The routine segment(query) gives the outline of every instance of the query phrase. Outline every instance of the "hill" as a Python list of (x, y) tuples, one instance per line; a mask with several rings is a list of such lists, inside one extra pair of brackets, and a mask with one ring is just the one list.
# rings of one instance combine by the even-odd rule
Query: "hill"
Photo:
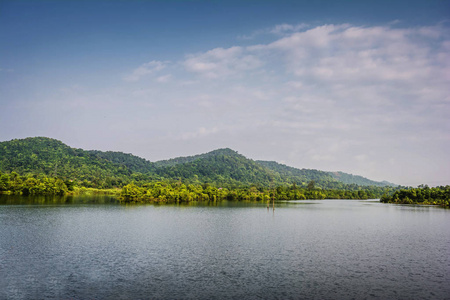
[(314, 181), (318, 186), (326, 187), (331, 184), (337, 182), (329, 173), (322, 171), (315, 170), (311, 169), (299, 169), (281, 164), (274, 161), (255, 161), (259, 164), (277, 173), (282, 178), (290, 179), (290, 183), (294, 183), (304, 185), (308, 184), (310, 181)]
[(159, 176), (167, 178), (180, 178), (197, 183), (201, 182), (210, 183), (215, 185), (234, 186), (250, 185), (254, 184), (259, 185), (268, 185), (275, 180), (280, 183), (280, 179), (277, 174), (252, 160), (245, 157), (230, 149), (226, 148), (212, 151), (204, 154), (188, 157), (182, 157), (154, 163), (159, 168), (155, 171)]
[[(81, 149), (72, 148), (57, 140), (45, 137), (35, 137), (33, 138), (17, 139), (5, 142), (0, 142), (0, 171), (5, 172), (16, 172), (23, 175), (30, 174), (43, 174), (47, 176), (52, 176), (79, 182), (88, 187), (104, 187), (121, 186), (134, 178), (135, 173), (153, 169), (153, 164), (141, 158), (128, 154), (117, 152), (88, 151)], [(149, 180), (153, 178), (150, 173), (145, 178)]]
[(278, 173), (284, 177), (294, 177), (303, 182), (307, 182), (313, 180), (320, 186), (328, 188), (339, 188), (339, 184), (337, 182), (348, 185), (369, 186), (376, 186), (381, 187), (388, 186), (395, 187), (395, 184), (385, 181), (382, 182), (374, 181), (358, 175), (354, 175), (342, 172), (329, 172), (310, 169), (299, 169), (288, 166), (272, 161), (258, 161), (256, 162)]
[(104, 152), (96, 150), (89, 150), (88, 153), (91, 157), (95, 157), (100, 160), (106, 160), (114, 164), (127, 167), (130, 171), (135, 172), (145, 173), (154, 172), (156, 168), (155, 164), (145, 159), (127, 153), (108, 151)]
[(340, 172), (330, 172), (329, 174), (335, 179), (343, 183), (348, 184), (356, 184), (362, 186), (378, 186), (382, 187), (387, 186), (396, 187), (397, 185), (386, 181), (378, 182), (379, 181), (374, 181), (358, 175), (354, 175), (346, 173)]
[(218, 149), (207, 153), (191, 156), (173, 158), (173, 159), (157, 161), (154, 163), (156, 167), (169, 167), (174, 166), (180, 164), (184, 164), (192, 162), (198, 160), (202, 159), (206, 159), (218, 155), (224, 155), (235, 156), (235, 155), (239, 156), (239, 154), (235, 151), (231, 149), (227, 148), (222, 148), (224, 149)]
[(17, 139), (0, 143), (0, 172), (16, 172), (23, 175), (30, 174), (41, 174), (74, 181), (79, 184), (88, 187), (108, 188), (116, 186), (120, 187), (131, 182), (142, 183), (158, 180), (181, 181), (185, 183), (203, 184), (208, 183), (215, 186), (233, 187), (254, 185), (258, 186), (289, 185), (294, 184), (305, 187), (313, 180), (316, 187), (340, 189), (357, 189), (357, 185), (365, 185), (384, 186), (383, 184), (362, 177), (340, 172), (333, 173), (316, 170), (298, 169), (274, 162), (264, 161), (256, 161), (249, 159), (229, 148), (219, 149), (203, 154), (154, 162), (129, 154), (120, 152), (89, 150), (72, 148), (57, 140), (44, 137), (34, 137), (36, 138)]

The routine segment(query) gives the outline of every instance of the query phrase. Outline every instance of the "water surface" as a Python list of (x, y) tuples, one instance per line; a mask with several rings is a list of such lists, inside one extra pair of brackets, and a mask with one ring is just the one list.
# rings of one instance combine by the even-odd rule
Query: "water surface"
[(263, 203), (222, 202), (218, 203), (193, 203), (189, 205), (121, 205), (113, 198), (40, 198), (33, 200), (0, 196), (0, 299), (7, 299), (135, 299), (139, 298), (192, 299), (226, 298), (269, 299), (450, 299), (450, 210), (427, 206), (401, 206), (370, 201), (333, 200), (278, 202), (274, 211)]

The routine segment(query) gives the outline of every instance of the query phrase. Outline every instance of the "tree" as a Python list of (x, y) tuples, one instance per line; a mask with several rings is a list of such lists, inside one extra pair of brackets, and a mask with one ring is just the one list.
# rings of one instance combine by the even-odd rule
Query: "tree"
[(0, 176), (0, 191), (5, 191), (9, 189), (10, 185), (10, 178), (8, 174), (4, 174)]

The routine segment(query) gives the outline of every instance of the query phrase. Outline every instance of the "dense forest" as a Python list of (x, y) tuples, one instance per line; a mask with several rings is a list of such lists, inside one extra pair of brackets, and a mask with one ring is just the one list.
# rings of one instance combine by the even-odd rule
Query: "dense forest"
[(361, 188), (358, 190), (347, 190), (323, 189), (315, 188), (311, 181), (307, 188), (298, 187), (295, 183), (290, 186), (278, 186), (272, 189), (268, 188), (253, 186), (230, 189), (226, 188), (218, 188), (208, 184), (198, 185), (186, 185), (179, 182), (174, 183), (160, 182), (155, 182), (139, 186), (132, 184), (124, 186), (120, 194), (121, 199), (125, 202), (177, 202), (231, 200), (236, 200), (240, 201), (247, 200), (255, 201), (280, 200), (330, 199), (371, 199), (379, 197), (381, 193), (386, 192), (386, 188), (374, 187)]
[(396, 185), (386, 181), (379, 182), (371, 180), (368, 179), (358, 175), (354, 175), (341, 172), (331, 172), (330, 175), (335, 179), (345, 184), (354, 184), (368, 186), (390, 186), (394, 187), (398, 185)]
[(118, 163), (109, 160), (101, 156), (100, 152), (72, 148), (59, 141), (52, 139), (38, 137), (40, 138), (30, 138), (0, 143), (0, 171), (7, 173), (15, 172), (23, 176), (34, 175), (42, 175), (60, 178), (63, 180), (71, 180), (77, 185), (86, 187), (105, 188), (110, 188), (114, 186), (120, 187), (131, 182), (133, 178), (133, 166), (142, 164), (142, 159), (136, 157), (131, 155), (120, 153), (114, 153), (109, 155), (117, 160), (122, 159), (123, 163)]
[[(311, 180), (315, 182), (316, 187), (327, 188), (346, 189), (358, 186), (388, 186), (383, 184), (368, 180), (364, 182), (360, 180), (352, 182), (348, 180), (344, 182), (337, 179), (329, 172), (293, 168), (273, 162), (255, 161), (247, 158), (230, 149), (218, 149), (205, 154), (187, 157), (181, 157), (163, 161), (152, 162), (136, 156), (119, 152), (88, 151), (81, 149), (72, 148), (57, 140), (44, 137), (35, 138), (17, 139), (5, 142), (0, 142), (0, 171), (7, 173), (15, 172), (22, 175), (35, 174), (40, 174), (74, 181), (76, 185), (98, 188), (106, 188), (121, 187), (130, 183), (142, 184), (147, 182), (173, 180), (181, 180), (185, 183), (190, 184), (208, 183), (216, 186), (231, 187), (245, 186), (253, 184), (258, 185), (279, 185), (286, 186), (294, 184), (305, 187)], [(346, 174), (349, 178), (354, 175)]]
[[(273, 162), (251, 160), (230, 149), (218, 149), (205, 154), (154, 162), (130, 154), (109, 151), (105, 152), (72, 148), (57, 140), (44, 137), (37, 137), (0, 142), (0, 193), (27, 194), (59, 194), (74, 193), (82, 188), (109, 189), (122, 189), (122, 198), (128, 201), (153, 199), (185, 201), (185, 199), (256, 199), (262, 200), (268, 197), (279, 199), (312, 199), (335, 198), (359, 199), (378, 198), (385, 194), (392, 194), (397, 188), (388, 183), (375, 182), (362, 177), (340, 172), (336, 173), (305, 169), (298, 169)], [(158, 190), (165, 191), (158, 194)]]
[(450, 206), (450, 186), (429, 187), (422, 185), (417, 188), (402, 189), (398, 190), (391, 194), (386, 194), (381, 197), (380, 201), (384, 203), (411, 204), (422, 204), (435, 205)]
[(17, 173), (13, 171), (9, 174), (2, 174), (0, 171), (0, 192), (7, 192), (12, 194), (33, 195), (63, 195), (68, 194), (69, 190), (73, 191), (73, 185), (70, 181), (64, 182), (62, 179), (54, 177), (48, 177), (44, 175), (33, 175), (21, 176)]

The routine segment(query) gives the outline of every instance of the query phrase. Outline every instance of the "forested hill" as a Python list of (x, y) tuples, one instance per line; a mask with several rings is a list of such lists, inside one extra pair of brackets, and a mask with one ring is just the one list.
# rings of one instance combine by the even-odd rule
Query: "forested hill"
[(330, 172), (329, 174), (334, 178), (339, 181), (346, 184), (355, 184), (365, 186), (389, 186), (394, 187), (398, 185), (385, 181), (379, 182), (370, 180), (364, 177), (358, 175), (354, 175), (341, 172)]
[(122, 165), (127, 167), (130, 171), (144, 173), (154, 172), (156, 168), (155, 164), (145, 159), (129, 154), (120, 152), (116, 152), (110, 151), (104, 152), (96, 150), (87, 151), (90, 155), (95, 157), (99, 159), (103, 159), (118, 165)]
[(274, 161), (255, 161), (258, 163), (278, 173), (283, 177), (300, 179), (303, 183), (313, 180), (321, 187), (332, 188), (340, 188), (342, 184), (364, 186), (377, 186), (381, 187), (386, 186), (396, 187), (397, 185), (385, 181), (381, 182), (370, 180), (364, 177), (340, 172), (329, 172), (311, 169), (299, 169), (284, 165), (285, 164), (280, 164)]
[(219, 149), (208, 153), (195, 156), (178, 158), (162, 162), (155, 162), (159, 167), (156, 172), (161, 177), (189, 179), (195, 183), (210, 183), (215, 185), (238, 186), (254, 184), (268, 186), (275, 182), (279, 184), (287, 183), (286, 178), (281, 178), (275, 173), (252, 160), (245, 157), (230, 149)]
[(361, 181), (357, 176), (358, 182), (351, 182), (352, 175), (341, 173), (340, 178), (336, 178), (328, 172), (292, 168), (275, 162), (254, 161), (228, 148), (215, 150), (207, 153), (194, 156), (176, 158), (164, 161), (152, 162), (136, 156), (119, 152), (88, 151), (81, 149), (72, 148), (57, 140), (43, 137), (19, 139), (4, 142), (0, 142), (0, 172), (7, 173), (16, 172), (22, 175), (33, 174), (42, 174), (61, 178), (65, 180), (72, 180), (82, 185), (100, 188), (119, 187), (131, 182), (142, 183), (158, 180), (182, 181), (186, 183), (209, 183), (216, 186), (242, 186), (255, 185), (264, 186), (296, 184), (302, 186), (307, 186), (311, 181), (315, 182), (316, 187), (329, 188), (350, 188), (339, 179), (344, 178), (348, 183), (366, 185), (369, 181)]
[(167, 160), (156, 161), (154, 164), (158, 167), (169, 167), (174, 166), (180, 164), (184, 164), (192, 162), (198, 160), (203, 159), (207, 159), (218, 155), (233, 156), (240, 156), (244, 158), (243, 156), (238, 154), (237, 152), (232, 150), (228, 148), (222, 148), (224, 149), (219, 149), (206, 153), (193, 156), (179, 157)]
[[(127, 183), (135, 177), (137, 172), (147, 172), (153, 168), (152, 163), (136, 156), (119, 152), (85, 151), (87, 150), (72, 148), (57, 140), (44, 137), (36, 137), (32, 138), (17, 139), (0, 143), (0, 172), (16, 172), (23, 175), (30, 174), (43, 174), (49, 176), (53, 176), (82, 183), (87, 186), (102, 187), (122, 186)], [(145, 179), (152, 179), (151, 173)]]
[(279, 174), (280, 177), (285, 178), (295, 178), (301, 182), (308, 182), (312, 180), (316, 182), (314, 183), (324, 184), (332, 182), (336, 182), (336, 180), (327, 172), (310, 169), (299, 169), (287, 166), (283, 164), (280, 164), (274, 161), (259, 161), (261, 160), (255, 162)]

